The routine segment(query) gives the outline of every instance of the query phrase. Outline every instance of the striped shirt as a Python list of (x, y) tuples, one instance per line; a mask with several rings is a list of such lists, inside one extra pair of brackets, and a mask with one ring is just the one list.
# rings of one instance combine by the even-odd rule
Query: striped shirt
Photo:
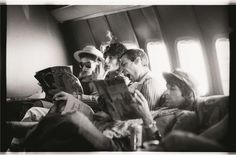
[(130, 87), (129, 85), (129, 89), (132, 93), (135, 89), (137, 89), (141, 92), (148, 102), (148, 103), (150, 110), (154, 110), (158, 105), (159, 100), (162, 93), (159, 87), (158, 86), (158, 80), (155, 78), (153, 76), (151, 72), (152, 71), (148, 71), (138, 82), (134, 82)]

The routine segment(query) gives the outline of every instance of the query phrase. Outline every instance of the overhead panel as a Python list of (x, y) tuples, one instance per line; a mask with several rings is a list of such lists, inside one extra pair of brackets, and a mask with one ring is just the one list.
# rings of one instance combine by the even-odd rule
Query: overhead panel
[(71, 20), (80, 20), (93, 18), (106, 15), (111, 14), (122, 12), (133, 9), (142, 8), (140, 7), (145, 7), (147, 6), (137, 5), (70, 5), (72, 6), (67, 6), (56, 9), (52, 11), (51, 12), (57, 21), (62, 22), (68, 21)]

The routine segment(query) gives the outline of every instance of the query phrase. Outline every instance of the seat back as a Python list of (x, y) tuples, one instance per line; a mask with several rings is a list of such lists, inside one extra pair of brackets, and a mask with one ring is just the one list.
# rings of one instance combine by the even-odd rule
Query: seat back
[(229, 96), (219, 95), (215, 95), (213, 96), (209, 96), (200, 98), (196, 106), (196, 110), (199, 120), (201, 128), (202, 131), (210, 127), (218, 122), (224, 118), (224, 117), (228, 112), (228, 108)]

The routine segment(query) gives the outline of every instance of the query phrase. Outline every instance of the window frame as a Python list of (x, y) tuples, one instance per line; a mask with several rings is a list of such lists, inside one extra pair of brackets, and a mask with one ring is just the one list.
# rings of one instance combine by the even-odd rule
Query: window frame
[[(217, 72), (219, 76), (219, 83), (220, 83), (219, 85), (220, 93), (224, 95), (230, 95), (230, 70), (231, 72), (230, 67), (230, 56), (231, 58), (230, 54), (231, 56), (230, 47), (230, 40), (229, 35), (228, 35), (224, 33), (220, 33), (222, 34), (217, 34), (213, 37), (212, 44), (214, 52), (216, 58), (216, 62), (215, 63), (217, 67), (218, 72), (217, 70)], [(228, 94), (225, 94), (224, 89), (221, 72), (220, 63), (218, 59), (218, 57), (216, 43), (218, 39), (225, 39), (229, 40), (229, 85), (228, 83), (229, 90)]]
[(188, 36), (184, 36), (186, 37), (178, 37), (175, 41), (175, 54), (177, 61), (176, 59), (177, 63), (177, 66), (174, 68), (184, 68), (181, 65), (181, 60), (180, 55), (178, 49), (178, 43), (181, 41), (194, 41), (200, 45), (200, 50), (201, 48), (203, 58), (202, 59), (205, 66), (205, 71), (207, 87), (206, 86), (207, 90), (204, 94), (198, 94), (201, 96), (208, 96), (210, 94), (211, 90), (210, 87), (211, 89), (211, 82), (209, 76), (210, 68), (207, 66), (209, 65), (208, 60), (209, 62), (208, 57), (205, 52), (205, 48), (203, 43), (202, 42), (200, 38), (196, 37)]

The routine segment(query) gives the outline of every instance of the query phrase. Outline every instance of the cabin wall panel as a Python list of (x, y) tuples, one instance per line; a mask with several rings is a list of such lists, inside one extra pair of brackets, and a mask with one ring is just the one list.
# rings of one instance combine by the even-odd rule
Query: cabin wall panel
[(77, 51), (77, 50), (81, 50), (87, 45), (95, 45), (95, 43), (92, 32), (91, 32), (88, 20), (78, 20), (80, 21), (75, 21), (67, 22), (62, 24), (61, 28), (63, 31), (64, 36), (67, 44), (66, 45), (68, 49), (68, 52), (71, 56), (73, 60), (71, 62), (73, 65), (73, 73), (77, 76), (79, 73), (78, 64), (74, 58), (73, 57), (73, 53)]
[(69, 65), (68, 58), (65, 46), (64, 41), (59, 30), (58, 26), (56, 22), (51, 16), (47, 10), (45, 10), (43, 6), (7, 6), (7, 50), (6, 65), (7, 87), (7, 97), (26, 97), (40, 91), (41, 89), (38, 85), (38, 81), (34, 77), (35, 73), (40, 70), (49, 67), (59, 65)]
[(108, 30), (110, 30), (109, 26), (106, 20), (105, 16), (100, 16), (102, 17), (93, 18), (88, 20), (90, 27), (90, 29), (93, 34), (94, 39), (96, 43), (96, 47), (99, 49), (102, 42), (107, 42), (108, 40), (108, 38), (106, 36)]
[(89, 45), (93, 45), (95, 44), (92, 33), (91, 32), (89, 27), (88, 22), (87, 20), (80, 20), (82, 21), (77, 21), (72, 24), (70, 30), (71, 32), (72, 30), (72, 36), (75, 41), (75, 43), (77, 50), (82, 49), (84, 46)]
[(179, 67), (180, 64), (178, 59), (178, 55), (176, 47), (176, 41), (179, 39), (187, 37), (195, 38), (199, 38), (200, 34), (200, 31), (196, 24), (195, 18), (192, 11), (191, 6), (157, 6), (157, 9), (161, 20), (160, 25), (161, 23), (162, 30), (166, 37), (166, 42), (168, 42), (169, 49), (171, 53), (172, 58), (171, 60), (173, 61), (174, 67)]
[(124, 42), (133, 43), (139, 46), (137, 39), (129, 19), (127, 13), (125, 12), (123, 12), (121, 13), (109, 15), (106, 16), (111, 30), (118, 39), (120, 41)]
[(209, 70), (211, 74), (212, 86), (213, 94), (222, 94), (223, 92), (222, 86), (220, 85), (221, 81), (220, 80), (220, 76), (213, 76), (216, 75), (220, 75), (216, 52), (215, 43), (215, 39), (218, 37), (227, 37), (228, 39), (229, 31), (230, 31), (227, 12), (227, 7), (223, 6), (193, 6), (194, 9), (198, 23), (202, 33), (206, 48), (206, 52), (208, 60), (210, 60), (209, 63)]
[(146, 50), (146, 44), (151, 41), (163, 40), (162, 39), (162, 37), (160, 27), (154, 12), (151, 7), (146, 8), (130, 11), (128, 12), (130, 19), (131, 23), (133, 24), (133, 28), (136, 35), (138, 41), (140, 45), (140, 47)]
[(196, 39), (200, 41), (202, 47), (205, 64), (206, 67), (209, 86), (209, 94), (212, 94), (213, 85), (212, 84), (212, 75), (210, 71), (209, 62), (207, 58), (206, 51), (207, 51), (203, 37), (202, 32), (196, 17), (194, 10), (192, 6), (157, 6), (158, 12), (160, 16), (161, 20), (161, 24), (162, 30), (165, 34), (168, 44), (170, 52), (172, 52), (170, 55), (172, 56), (171, 60), (172, 60), (174, 65), (173, 68), (180, 67), (180, 65), (178, 53), (176, 44), (178, 40), (185, 39)]

